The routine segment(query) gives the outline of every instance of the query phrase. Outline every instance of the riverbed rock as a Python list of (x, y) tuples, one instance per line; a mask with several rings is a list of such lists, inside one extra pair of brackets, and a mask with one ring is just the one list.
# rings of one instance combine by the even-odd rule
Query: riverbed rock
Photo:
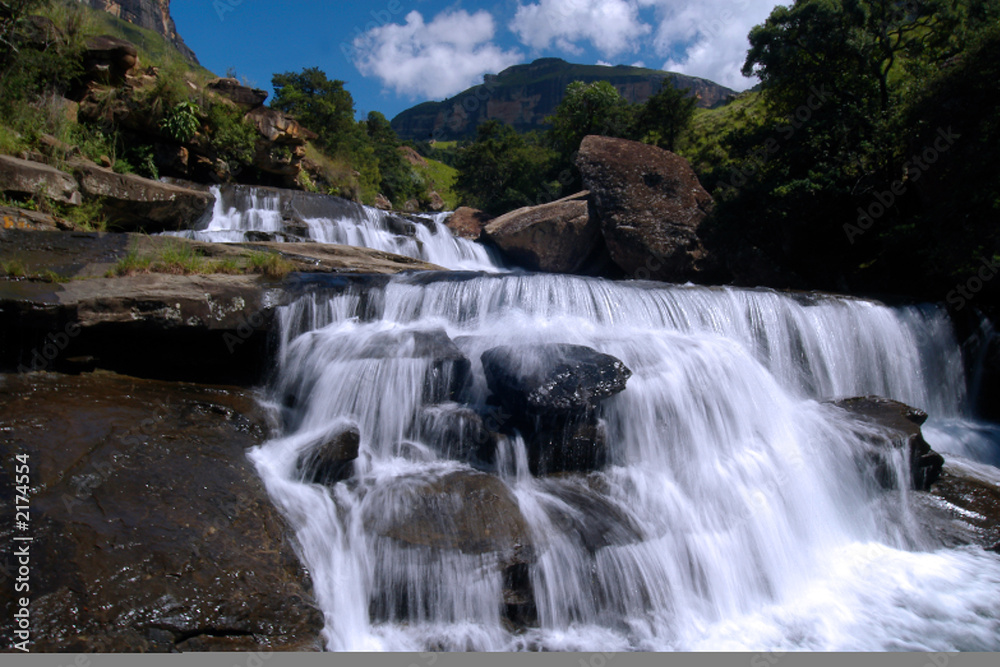
[(357, 426), (350, 426), (337, 432), (314, 448), (302, 455), (297, 463), (297, 468), (302, 479), (317, 484), (334, 484), (345, 479), (351, 475), (354, 461), (358, 458), (360, 443), (360, 432)]
[(0, 191), (14, 196), (37, 196), (68, 204), (78, 205), (82, 203), (82, 198), (77, 181), (69, 174), (43, 163), (26, 160), (6, 155), (0, 155)]
[[(961, 532), (959, 542), (978, 544), (986, 549), (1000, 553), (1000, 485), (997, 481), (978, 474), (973, 470), (950, 465), (945, 467), (940, 476), (931, 489), (931, 495), (942, 502), (952, 521)], [(952, 536), (956, 532), (949, 531)]]
[(632, 373), (621, 360), (584, 346), (555, 343), (520, 347), (502, 346), (490, 349), (483, 353), (481, 358), (488, 386), (505, 408), (515, 413), (526, 412), (537, 415), (570, 414), (581, 410), (594, 408), (600, 400), (623, 391)]
[(929, 416), (923, 411), (900, 402), (876, 396), (868, 396), (832, 401), (832, 404), (846, 411), (866, 429), (858, 432), (862, 439), (871, 446), (867, 459), (874, 467), (874, 472), (879, 483), (886, 488), (893, 488), (896, 484), (895, 476), (889, 462), (888, 453), (894, 449), (905, 449), (909, 460), (911, 485), (914, 489), (926, 491), (939, 478), (945, 459), (932, 449), (924, 439), (920, 427)]
[(427, 360), (430, 364), (423, 391), (424, 403), (437, 403), (456, 399), (471, 382), (471, 362), (442, 329), (420, 330), (387, 331), (372, 335), (358, 356), (363, 359), (397, 359), (402, 358)]
[(468, 407), (458, 403), (451, 402), (427, 406), (423, 408), (420, 414), (420, 439), (433, 449), (443, 458), (465, 462), (475, 467), (489, 467), (497, 444), (498, 433), (493, 430), (500, 426), (495, 418), (488, 423), (480, 414)]
[(540, 490), (557, 498), (561, 503), (552, 503), (542, 498), (543, 508), (551, 520), (563, 534), (574, 536), (588, 552), (593, 553), (604, 547), (633, 544), (641, 541), (644, 535), (637, 521), (618, 503), (613, 502), (609, 497), (596, 489), (588, 478), (578, 475), (562, 475), (554, 477), (547, 477), (538, 481)]
[(529, 270), (556, 273), (576, 273), (594, 252), (598, 244), (602, 243), (601, 226), (597, 218), (591, 216), (587, 199), (588, 193), (582, 192), (567, 198), (546, 204), (521, 208), (491, 220), (483, 229), (485, 236), (505, 254), (515, 264)]
[[(322, 649), (323, 617), (314, 604), (308, 572), (299, 564), (288, 527), (269, 499), (245, 451), (266, 438), (266, 424), (252, 394), (234, 388), (148, 381), (102, 373), (72, 377), (46, 373), (0, 377), (0, 457), (12, 462), (16, 454), (26, 455), (30, 470), (32, 534), (31, 607), (33, 652), (313, 651)], [(11, 507), (14, 485), (12, 465), (0, 469), (0, 497)], [(0, 587), (2, 606), (11, 610), (13, 586)], [(0, 633), (11, 638), (11, 614), (0, 619)], [(4, 527), (3, 540), (10, 544), (10, 523)]]
[(669, 151), (633, 141), (590, 135), (582, 141), (576, 163), (582, 175), (584, 185), (591, 193), (592, 214), (599, 220), (603, 236), (612, 259), (626, 274), (637, 278), (684, 282), (698, 277), (701, 262), (706, 256), (700, 237), (700, 227), (712, 208), (712, 200), (685, 159)]
[(460, 470), (425, 478), (407, 477), (372, 488), (364, 499), (363, 514), (365, 525), (371, 533), (394, 540), (399, 545), (457, 551), (466, 554), (494, 554), (504, 567), (517, 563), (530, 563), (535, 557), (530, 529), (513, 494), (498, 477), (480, 472)]

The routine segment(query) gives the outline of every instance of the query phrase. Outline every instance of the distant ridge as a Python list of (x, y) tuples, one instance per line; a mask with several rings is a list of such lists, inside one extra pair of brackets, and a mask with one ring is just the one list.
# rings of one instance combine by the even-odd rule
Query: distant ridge
[(402, 112), (390, 121), (393, 128), (403, 140), (450, 140), (474, 137), (478, 125), (490, 119), (498, 119), (523, 132), (543, 128), (544, 118), (552, 113), (561, 100), (566, 86), (573, 81), (592, 82), (602, 80), (608, 81), (631, 103), (643, 102), (660, 89), (663, 79), (673, 79), (675, 87), (688, 88), (699, 100), (699, 106), (709, 108), (723, 104), (735, 91), (708, 80), (659, 70), (621, 65), (611, 66), (572, 64), (558, 58), (543, 58), (527, 64), (513, 66), (496, 75), (486, 75), (483, 83), (441, 102), (425, 102)]

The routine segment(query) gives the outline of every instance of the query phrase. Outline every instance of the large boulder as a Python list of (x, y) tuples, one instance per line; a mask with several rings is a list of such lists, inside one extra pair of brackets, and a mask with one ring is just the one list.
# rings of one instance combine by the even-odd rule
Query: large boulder
[(214, 198), (210, 193), (163, 183), (131, 174), (122, 174), (82, 161), (71, 163), (79, 177), (81, 190), (88, 196), (103, 199), (105, 210), (113, 226), (127, 230), (143, 230), (149, 232), (175, 231), (191, 228), (212, 206)]
[(359, 456), (360, 440), (360, 432), (356, 426), (350, 426), (338, 431), (317, 446), (302, 454), (297, 463), (297, 469), (300, 477), (308, 482), (322, 484), (333, 484), (349, 477), (352, 471), (353, 463)]
[(269, 142), (280, 145), (304, 145), (307, 141), (319, 137), (315, 133), (302, 126), (297, 120), (290, 116), (270, 107), (261, 106), (249, 112), (247, 118)]
[(890, 463), (892, 450), (905, 449), (910, 468), (909, 478), (912, 488), (927, 491), (939, 477), (944, 463), (943, 457), (932, 449), (924, 439), (920, 427), (929, 416), (923, 411), (900, 402), (876, 396), (868, 396), (833, 401), (832, 404), (848, 412), (851, 418), (861, 425), (858, 433), (870, 448), (864, 463), (873, 467), (876, 478), (883, 487), (892, 488), (897, 484), (894, 468)]
[(485, 226), (484, 231), (487, 238), (498, 247), (516, 264), (530, 270), (557, 273), (576, 273), (593, 253), (598, 244), (602, 243), (600, 222), (590, 214), (587, 193), (583, 192), (561, 200), (538, 206), (523, 207), (494, 219)]
[(30, 161), (6, 155), (0, 155), (0, 191), (19, 196), (40, 196), (60, 202), (75, 205), (82, 203), (82, 198), (77, 181), (69, 174), (42, 163)]
[(560, 344), (548, 344), (531, 347), (498, 347), (485, 351), (481, 357), (487, 384), (495, 399), (510, 416), (502, 426), (504, 432), (518, 431), (525, 437), (530, 470), (536, 475), (573, 471), (589, 471), (602, 468), (608, 460), (606, 432), (597, 415), (597, 407), (600, 401), (624, 390), (631, 371), (618, 359), (584, 346)]
[(705, 254), (699, 235), (699, 227), (712, 208), (712, 200), (685, 159), (666, 150), (632, 141), (591, 135), (583, 139), (576, 163), (581, 172), (584, 186), (590, 191), (594, 216), (599, 220), (607, 247), (614, 262), (631, 277), (683, 282), (698, 277), (699, 265)]
[[(66, 376), (48, 373), (1, 377), (0, 393), (0, 457), (11, 463), (16, 455), (25, 455), (31, 480), (31, 651), (77, 653), (321, 650), (323, 619), (313, 600), (308, 574), (297, 559), (293, 536), (269, 497), (245, 451), (265, 440), (266, 423), (251, 393), (228, 388), (141, 380), (102, 373)], [(13, 463), (0, 469), (0, 499), (10, 508), (15, 487)], [(14, 587), (0, 586), (0, 607), (13, 610)], [(7, 612), (0, 621), (0, 635), (13, 638), (14, 616)]]
[(520, 347), (502, 346), (486, 350), (481, 357), (488, 386), (505, 408), (516, 413), (525, 412), (537, 415), (558, 413), (568, 414), (595, 407), (599, 401), (624, 390), (631, 371), (619, 359), (584, 346), (554, 343)]

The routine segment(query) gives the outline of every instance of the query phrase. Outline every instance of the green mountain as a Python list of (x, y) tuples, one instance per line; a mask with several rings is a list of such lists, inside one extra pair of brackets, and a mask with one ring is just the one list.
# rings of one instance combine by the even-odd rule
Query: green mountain
[(704, 79), (658, 70), (621, 65), (609, 66), (572, 64), (557, 58), (543, 58), (529, 64), (513, 66), (496, 75), (486, 75), (483, 83), (441, 102), (426, 102), (402, 112), (391, 121), (393, 128), (403, 140), (453, 140), (473, 137), (479, 124), (489, 119), (498, 119), (521, 131), (542, 129), (544, 119), (552, 113), (561, 100), (567, 85), (574, 81), (592, 82), (602, 80), (610, 81), (629, 102), (642, 103), (659, 90), (664, 79), (671, 79), (676, 87), (689, 89), (699, 100), (699, 107), (710, 108), (723, 104), (735, 91)]

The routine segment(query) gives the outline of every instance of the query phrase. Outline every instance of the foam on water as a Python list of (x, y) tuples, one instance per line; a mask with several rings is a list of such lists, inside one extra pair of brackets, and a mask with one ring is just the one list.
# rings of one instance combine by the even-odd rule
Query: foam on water
[[(946, 549), (928, 539), (910, 512), (907, 490), (885, 492), (864, 469), (864, 440), (843, 412), (822, 400), (879, 393), (931, 412), (926, 438), (937, 448), (975, 454), (987, 469), (996, 430), (969, 418), (961, 354), (945, 312), (931, 306), (892, 308), (866, 300), (735, 289), (669, 286), (556, 276), (510, 275), (436, 280), (397, 277), (376, 295), (354, 288), (338, 294), (312, 294), (283, 309), (280, 368), (272, 388), (275, 404), (291, 394), (299, 399), (283, 408), (287, 432), (251, 453), (270, 492), (296, 529), (326, 620), (326, 641), (330, 650), (929, 650), (1000, 650), (1000, 556), (975, 547)], [(406, 506), (413, 486), (468, 467), (442, 450), (426, 411), (427, 387), (454, 372), (403, 347), (394, 355), (371, 354), (372, 340), (406, 340), (410, 332), (443, 329), (473, 364), (465, 401), (483, 415), (491, 411), (480, 355), (495, 345), (583, 344), (621, 359), (633, 373), (625, 391), (603, 402), (598, 411), (608, 435), (611, 464), (599, 473), (554, 479), (532, 477), (521, 437), (502, 439), (497, 473), (516, 499), (538, 553), (528, 570), (538, 616), (538, 626), (513, 635), (503, 621), (501, 568), (494, 555), (402, 546), (375, 531), (379, 521)], [(328, 489), (296, 480), (296, 457), (343, 428), (346, 419), (361, 432), (361, 453), (354, 478)], [(612, 539), (596, 548), (580, 532), (567, 529), (566, 491), (595, 486), (641, 539)], [(907, 465), (901, 453), (894, 462), (901, 477)]]

